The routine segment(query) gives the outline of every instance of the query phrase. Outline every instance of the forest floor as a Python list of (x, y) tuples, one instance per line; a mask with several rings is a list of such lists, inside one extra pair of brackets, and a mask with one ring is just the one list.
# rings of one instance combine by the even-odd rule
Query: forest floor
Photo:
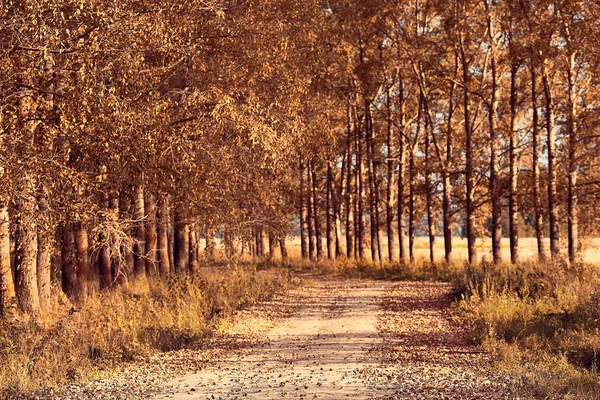
[(72, 399), (132, 399), (143, 398), (166, 399), (278, 399), (282, 398), (307, 399), (502, 399), (515, 398), (511, 381), (493, 370), (491, 355), (472, 342), (467, 332), (454, 317), (451, 301), (451, 286), (445, 283), (368, 281), (315, 277), (307, 280), (304, 286), (237, 314), (235, 318), (222, 326), (221, 333), (213, 338), (190, 348), (152, 356), (140, 363), (133, 364), (110, 378), (83, 386), (73, 386), (51, 394), (53, 398)]

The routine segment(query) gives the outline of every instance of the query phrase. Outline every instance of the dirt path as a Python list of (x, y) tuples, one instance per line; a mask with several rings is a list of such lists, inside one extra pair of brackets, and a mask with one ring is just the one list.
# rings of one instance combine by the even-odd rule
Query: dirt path
[(155, 399), (262, 399), (301, 398), (338, 399), (344, 398), (365, 399), (505, 399), (513, 397), (506, 380), (492, 374), (490, 356), (470, 343), (466, 333), (450, 320), (450, 286), (438, 283), (396, 283), (352, 280), (346, 281), (318, 278), (314, 283), (287, 298), (285, 307), (298, 310), (268, 332), (265, 343), (208, 364), (203, 370), (177, 378), (167, 384), (167, 389)]

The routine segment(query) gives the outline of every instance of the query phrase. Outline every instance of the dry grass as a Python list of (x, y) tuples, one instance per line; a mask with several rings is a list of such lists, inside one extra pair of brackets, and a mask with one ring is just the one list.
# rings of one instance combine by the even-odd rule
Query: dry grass
[[(590, 264), (600, 264), (600, 238), (584, 238), (582, 242), (582, 257), (584, 262)], [(537, 244), (535, 238), (525, 237), (519, 239), (519, 248), (522, 261), (537, 261)], [(459, 263), (467, 260), (467, 240), (459, 237), (453, 237), (453, 254), (454, 262)], [(429, 261), (429, 242), (427, 237), (415, 237), (415, 258), (419, 261)], [(290, 260), (297, 262), (301, 261), (300, 237), (291, 237), (286, 241)], [(481, 261), (491, 260), (491, 240), (487, 238), (479, 238), (477, 242), (478, 255)], [(444, 257), (444, 245), (442, 237), (436, 237), (435, 252), (436, 261), (442, 261)], [(510, 246), (508, 238), (502, 238), (501, 253), (504, 260), (510, 260)], [(216, 257), (222, 256), (224, 252), (222, 242), (217, 239)], [(383, 258), (387, 260), (387, 239), (383, 234), (382, 252)], [(545, 250), (549, 253), (549, 239), (545, 238), (544, 242)], [(250, 262), (251, 258), (247, 254), (240, 259)], [(275, 253), (275, 259), (280, 260), (279, 247)], [(326, 240), (323, 238), (323, 249), (326, 254)], [(366, 255), (370, 259), (371, 252), (369, 248)], [(204, 248), (204, 242), (202, 238), (200, 247)], [(566, 248), (562, 249), (566, 256)], [(264, 245), (268, 248), (266, 239)], [(345, 242), (342, 246), (345, 252)], [(566, 246), (566, 241), (562, 242)], [(239, 251), (239, 243), (237, 246)]]
[(530, 262), (515, 266), (510, 265), (494, 266), (487, 264), (474, 268), (465, 268), (463, 272), (454, 276), (454, 284), (461, 294), (459, 308), (471, 327), (475, 337), (498, 355), (498, 367), (515, 378), (520, 383), (522, 394), (527, 398), (550, 398), (593, 399), (600, 398), (600, 384), (597, 373), (600, 361), (597, 355), (600, 351), (600, 272), (598, 267), (586, 264), (571, 268), (561, 263), (542, 264)]
[(200, 275), (175, 278), (164, 281), (138, 282), (100, 293), (93, 293), (78, 310), (73, 309), (66, 299), (55, 296), (57, 314), (48, 318), (43, 327), (34, 323), (22, 321), (9, 325), (0, 325), (0, 398), (13, 398), (24, 393), (30, 393), (40, 388), (55, 387), (69, 382), (84, 381), (97, 377), (104, 370), (108, 370), (155, 350), (165, 351), (182, 348), (207, 336), (220, 328), (221, 321), (237, 310), (272, 296), (289, 285), (292, 279), (290, 273), (275, 269), (258, 271), (253, 267), (216, 268)]
[(299, 263), (299, 267), (319, 273), (351, 277), (403, 280), (445, 280), (453, 283), (458, 316), (470, 329), (474, 338), (496, 355), (497, 367), (518, 382), (520, 395), (524, 398), (569, 399), (600, 399), (600, 382), (598, 374), (600, 367), (600, 275), (599, 254), (593, 250), (600, 242), (596, 239), (588, 242), (587, 263), (571, 267), (561, 262), (539, 264), (535, 259), (535, 241), (521, 241), (524, 262), (517, 266), (506, 264), (495, 266), (485, 261), (474, 267), (467, 266), (458, 256), (452, 265), (433, 265), (421, 258), (413, 264), (359, 262), (343, 259), (333, 261), (325, 260), (317, 264), (307, 262)]

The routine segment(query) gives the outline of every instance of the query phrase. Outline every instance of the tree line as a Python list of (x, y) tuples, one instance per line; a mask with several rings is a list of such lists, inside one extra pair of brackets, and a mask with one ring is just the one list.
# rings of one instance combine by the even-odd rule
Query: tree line
[[(127, 281), (193, 272), (200, 267), (200, 238), (206, 241), (205, 257), (210, 254), (219, 235), (229, 256), (244, 250), (257, 257), (273, 257), (276, 248), (286, 256), (285, 238), (299, 228), (302, 257), (314, 259), (342, 257), (409, 262), (415, 259), (415, 236), (421, 232), (429, 236), (430, 260), (435, 262), (434, 241), (443, 236), (446, 262), (452, 261), (452, 236), (460, 232), (467, 238), (469, 262), (477, 262), (476, 238), (491, 235), (493, 262), (499, 262), (503, 225), (508, 225), (512, 262), (519, 262), (519, 225), (525, 220), (536, 235), (540, 259), (557, 258), (566, 235), (568, 260), (579, 262), (582, 235), (594, 235), (599, 181), (597, 165), (598, 56), (599, 6), (591, 1), (508, 0), (315, 1), (133, 1), (97, 2), (82, 0), (40, 1), (5, 1), (1, 7), (0, 52), (0, 311), (9, 318), (19, 311), (36, 317), (48, 309), (54, 285), (76, 302), (84, 299), (90, 286), (104, 290)], [(550, 249), (544, 249), (544, 236), (550, 237)]]
[[(418, 1), (359, 4), (329, 2), (328, 13), (347, 71), (343, 82), (337, 82), (346, 129), (338, 127), (337, 149), (329, 153), (308, 153), (301, 163), (299, 212), (302, 223), (302, 246), (304, 258), (322, 258), (321, 237), (326, 237), (328, 256), (414, 261), (416, 233), (429, 237), (429, 261), (436, 262), (434, 247), (439, 235), (444, 243), (444, 261), (452, 261), (452, 237), (461, 233), (467, 240), (469, 263), (478, 262), (476, 239), (490, 235), (493, 263), (501, 263), (501, 237), (510, 237), (510, 262), (519, 263), (519, 228), (530, 227), (536, 239), (539, 260), (561, 259), (561, 241), (566, 241), (568, 262), (581, 262), (581, 233), (592, 237), (597, 231), (596, 204), (598, 192), (597, 141), (598, 91), (598, 47), (592, 38), (598, 30), (598, 5), (589, 1), (495, 1), (491, 0), (442, 2)], [(321, 191), (310, 187), (316, 184), (315, 169), (321, 172)], [(324, 234), (319, 219), (327, 221)], [(549, 237), (549, 249), (545, 248), (544, 237)]]

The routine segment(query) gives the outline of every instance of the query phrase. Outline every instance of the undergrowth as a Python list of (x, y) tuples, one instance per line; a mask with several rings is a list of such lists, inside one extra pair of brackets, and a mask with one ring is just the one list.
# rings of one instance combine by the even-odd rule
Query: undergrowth
[(498, 367), (504, 372), (514, 377), (524, 396), (532, 398), (600, 399), (600, 385), (598, 371), (600, 364), (600, 273), (596, 267), (587, 265), (568, 266), (562, 263), (536, 263), (530, 262), (515, 266), (507, 265), (495, 266), (487, 264), (477, 267), (466, 267), (463, 272), (454, 277), (454, 286), (462, 293), (459, 306), (474, 333), (487, 347), (498, 355)]
[(140, 281), (102, 292), (91, 293), (79, 308), (74, 308), (65, 298), (55, 297), (57, 313), (41, 323), (23, 321), (10, 324), (0, 322), (0, 398), (10, 398), (71, 382), (80, 382), (96, 378), (101, 372), (149, 354), (152, 350), (167, 351), (183, 348), (207, 337), (218, 328), (219, 321), (229, 316), (235, 311), (271, 297), (291, 284), (293, 276), (280, 269), (257, 270), (252, 267), (220, 268), (202, 275), (175, 277), (163, 280)]

